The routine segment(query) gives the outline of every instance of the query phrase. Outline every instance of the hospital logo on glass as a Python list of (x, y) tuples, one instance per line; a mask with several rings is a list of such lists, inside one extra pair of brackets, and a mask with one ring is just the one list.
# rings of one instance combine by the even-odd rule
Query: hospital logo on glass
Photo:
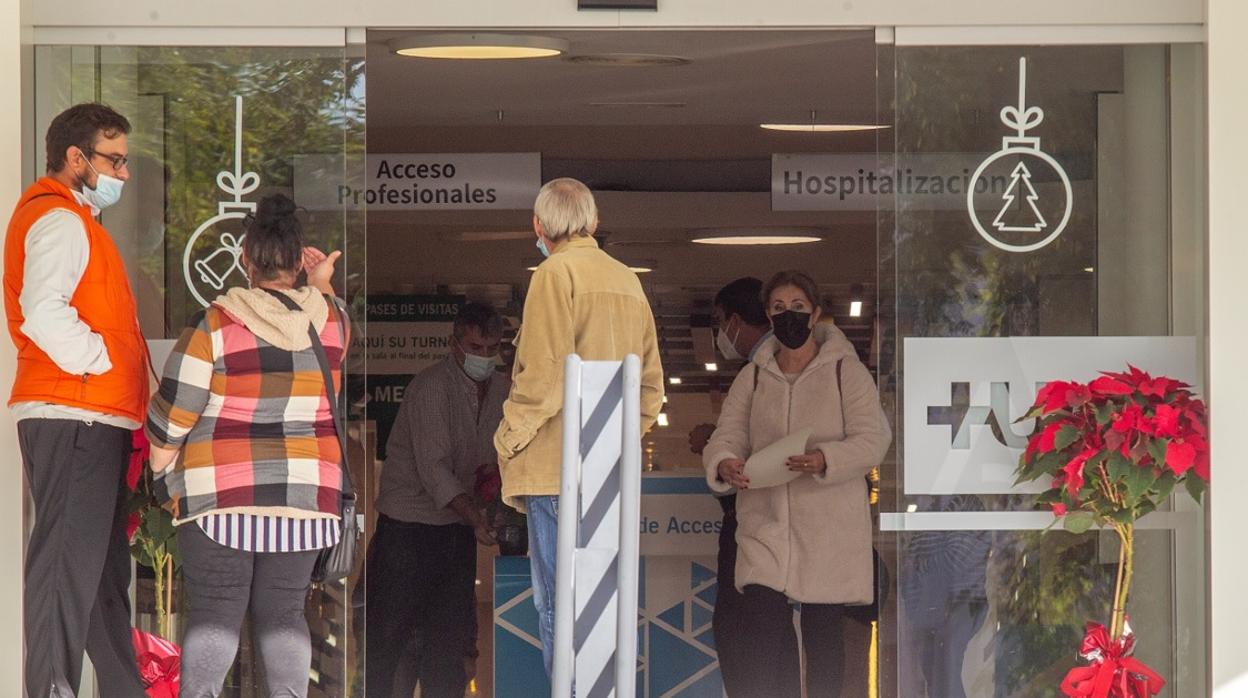
[[(1044, 121), (1044, 111), (1039, 107), (1026, 105), (1027, 58), (1019, 58), (1018, 103), (1001, 109), (1000, 118), (1003, 124), (1014, 131), (1013, 135), (1003, 137), (1001, 149), (990, 155), (978, 166), (971, 179), (973, 185), (967, 188), (966, 201), (967, 210), (974, 228), (990, 244), (1005, 251), (1025, 253), (1041, 249), (1059, 237), (1069, 222), (1073, 206), (1072, 186), (1069, 177), (1057, 160), (1042, 150), (1040, 137), (1027, 135)], [(1004, 193), (996, 194), (997, 189), (985, 183), (1006, 182)]]
[(207, 307), (211, 300), (230, 287), (247, 283), (246, 274), (242, 266), (243, 220), (256, 211), (256, 202), (243, 201), (243, 197), (254, 192), (260, 185), (259, 175), (254, 172), (243, 172), (242, 125), (242, 96), (236, 96), (234, 169), (217, 173), (216, 182), (221, 191), (231, 199), (218, 202), (218, 214), (201, 223), (187, 241), (183, 257), (183, 267), (186, 284), (190, 293), (201, 306)]
[(948, 426), (950, 433), (950, 448), (964, 450), (971, 449), (971, 426), (988, 426), (999, 445), (1014, 449), (1024, 449), (1027, 445), (1028, 438), (1034, 429), (1035, 419), (1029, 420), (1024, 424), (1015, 425), (1011, 413), (1010, 384), (1006, 382), (990, 382), (990, 405), (971, 404), (971, 382), (951, 382), (950, 404), (945, 406), (927, 406), (927, 425), (931, 427)]
[(1198, 384), (1196, 341), (1190, 337), (1022, 337), (904, 338), (903, 347), (902, 471), (904, 492), (908, 495), (1013, 494), (1043, 491), (1048, 483), (1031, 482), (1016, 487), (1014, 471), (1034, 426), (1034, 420), (1014, 421), (1029, 412), (1039, 386), (1054, 379), (1088, 381), (1098, 377), (1099, 371), (1129, 363), (1155, 375), (1176, 376), (1188, 383)]

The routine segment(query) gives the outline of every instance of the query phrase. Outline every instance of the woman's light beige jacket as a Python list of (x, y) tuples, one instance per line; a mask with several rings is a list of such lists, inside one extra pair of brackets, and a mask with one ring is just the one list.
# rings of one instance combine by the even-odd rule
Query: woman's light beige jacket
[[(782, 486), (738, 492), (737, 501), (737, 542), (736, 583), (738, 590), (755, 583), (784, 593), (792, 600), (809, 603), (867, 604), (873, 600), (872, 533), (865, 475), (883, 460), (891, 440), (891, 430), (881, 408), (876, 384), (844, 334), (831, 323), (821, 323), (813, 330), (819, 353), (791, 385), (781, 371), (775, 355), (780, 346), (776, 338), (769, 338), (735, 380), (723, 404), (717, 427), (703, 453), (709, 487), (721, 492), (731, 489), (718, 478), (717, 464), (727, 458), (748, 459), (752, 452), (806, 427), (813, 429), (808, 449), (819, 448), (826, 458), (827, 470), (821, 476), (804, 475)], [(836, 368), (840, 360), (843, 395), (838, 396)]]

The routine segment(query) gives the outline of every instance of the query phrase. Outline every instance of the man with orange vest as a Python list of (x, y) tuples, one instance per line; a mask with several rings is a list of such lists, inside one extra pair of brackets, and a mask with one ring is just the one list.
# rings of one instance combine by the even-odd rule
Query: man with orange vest
[(27, 547), (25, 597), (26, 681), (28, 698), (68, 698), (78, 693), (84, 648), (94, 664), (102, 698), (144, 696), (131, 642), (128, 591), (131, 576), (126, 525), (126, 474), (133, 430), (141, 426), (148, 398), (147, 355), (123, 261), (114, 242), (95, 216), (118, 200), (126, 178), (128, 120), (100, 104), (79, 104), (54, 118), (46, 135), (47, 173), (23, 194), (9, 223), (4, 250), (4, 300), (9, 329), (17, 348), (17, 370), (9, 406), (17, 421), (20, 447), (35, 506), (35, 525)]

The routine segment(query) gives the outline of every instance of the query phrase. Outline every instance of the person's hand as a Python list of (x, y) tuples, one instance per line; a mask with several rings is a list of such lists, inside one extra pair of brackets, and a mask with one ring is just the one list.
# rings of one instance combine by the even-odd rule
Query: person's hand
[(802, 455), (790, 457), (787, 462), (787, 466), (790, 471), (815, 475), (823, 474), (826, 470), (826, 460), (822, 451), (818, 450), (814, 450)]
[(720, 480), (739, 490), (746, 490), (749, 486), (749, 479), (744, 473), (745, 461), (735, 458), (727, 458), (719, 462), (717, 468)]
[(689, 447), (693, 454), (701, 455), (703, 452), (716, 427), (712, 424), (699, 424), (691, 430), (688, 437)]
[(327, 254), (314, 247), (303, 247), (302, 253), (303, 269), (307, 272), (308, 284), (323, 293), (333, 295), (332, 278), (335, 272), (335, 264), (343, 252), (335, 251)]
[(484, 523), (480, 523), (474, 529), (474, 533), (477, 541), (480, 545), (488, 547), (497, 545), (497, 542), (488, 526)]

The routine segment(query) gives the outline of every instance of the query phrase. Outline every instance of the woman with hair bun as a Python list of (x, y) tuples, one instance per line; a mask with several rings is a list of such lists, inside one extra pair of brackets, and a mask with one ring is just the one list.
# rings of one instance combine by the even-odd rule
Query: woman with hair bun
[[(322, 364), (309, 329), (315, 329), (337, 394), (348, 333), (345, 309), (330, 285), (339, 251), (328, 255), (305, 245), (293, 201), (280, 194), (264, 198), (247, 222), (241, 260), (251, 287), (231, 289), (190, 321), (167, 361), (158, 393), (152, 400), (146, 422), (158, 490), (176, 525), (189, 606), (181, 667), (181, 698), (218, 697), (237, 652), (244, 614), (251, 608), (254, 633), (270, 696), (306, 697), (312, 648), (303, 606), (318, 552), (337, 543), (340, 536), (341, 451)], [(306, 285), (297, 282), (306, 271)]]

